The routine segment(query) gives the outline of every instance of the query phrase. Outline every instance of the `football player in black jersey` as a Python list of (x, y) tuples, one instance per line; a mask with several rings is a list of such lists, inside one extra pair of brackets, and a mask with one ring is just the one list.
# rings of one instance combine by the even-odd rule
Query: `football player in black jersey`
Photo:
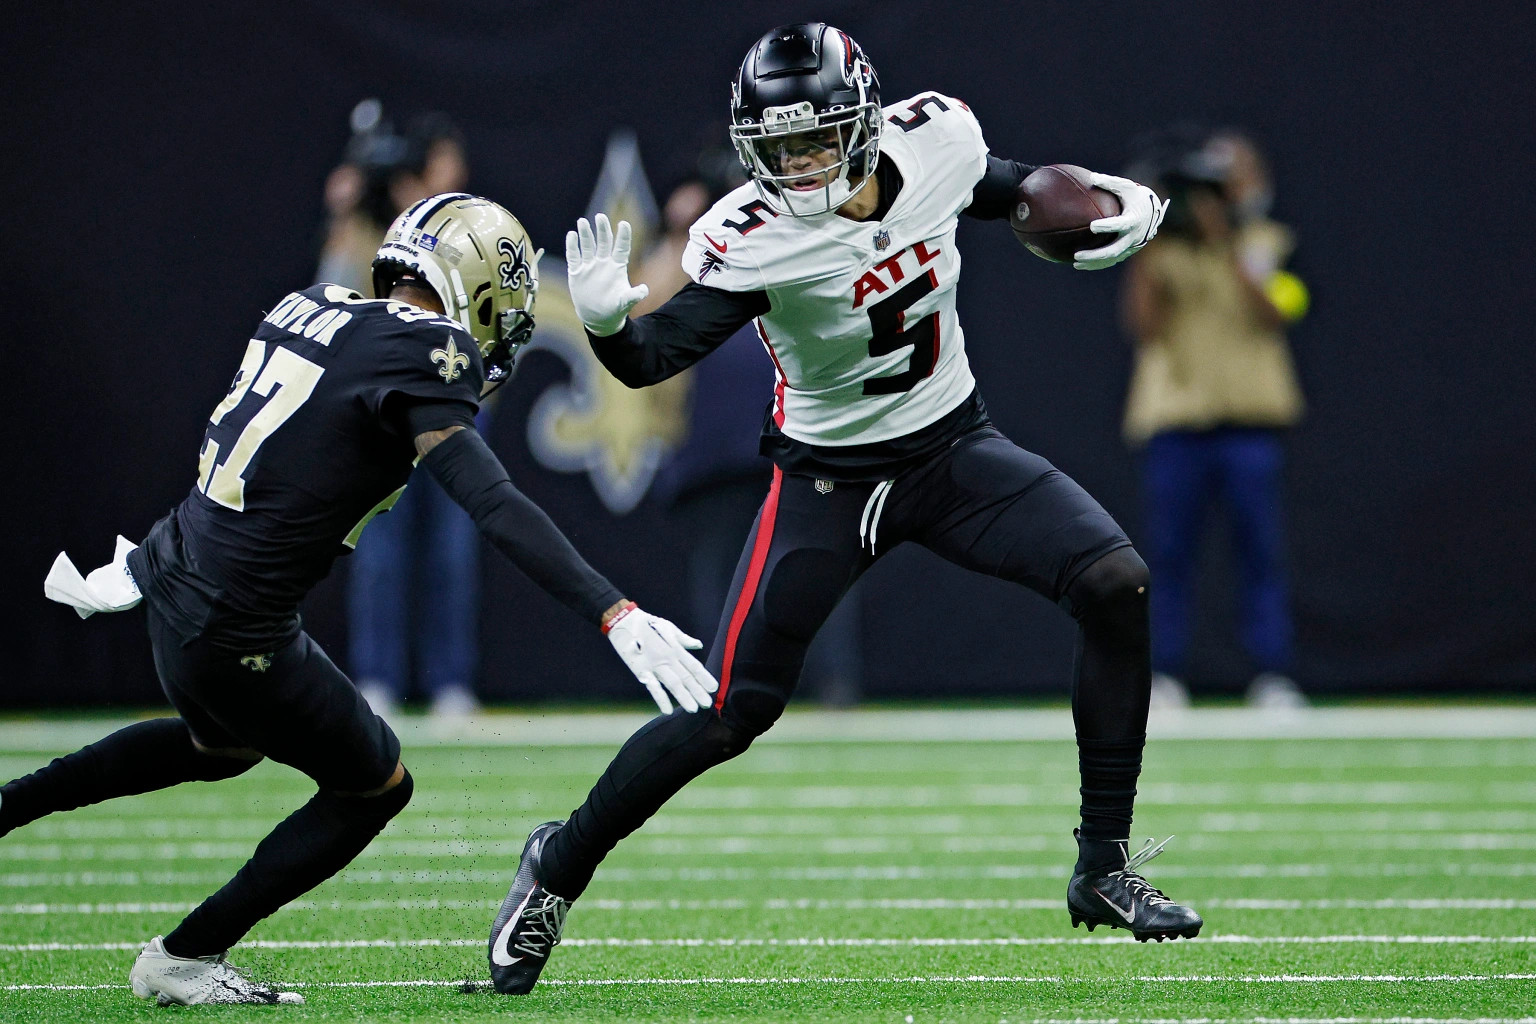
[[(750, 180), (696, 222), (682, 261), (693, 282), (657, 310), (631, 321), (627, 315), (646, 290), (627, 281), (628, 225), (580, 224), (566, 239), (571, 295), (599, 361), (624, 384), (638, 388), (662, 381), (702, 358), (743, 326), (752, 322), (775, 364), (777, 385), (760, 446), (776, 465), (773, 482), (742, 555), (708, 662), (721, 680), (713, 714), (652, 721), (629, 739), (569, 821), (542, 824), (530, 835), (516, 880), (492, 928), (491, 974), (500, 992), (526, 993), (536, 982), (570, 907), (606, 854), (693, 777), (742, 752), (778, 719), (796, 687), (807, 646), (845, 591), (889, 549), (911, 540), (960, 566), (1023, 585), (1065, 608), (1080, 626), (1073, 695), (1082, 796), (1076, 861), (1066, 896), (1071, 922), (1127, 928), (1140, 940), (1196, 936), (1203, 921), (1150, 884), (1138, 871), (1161, 847), (1130, 851), (1128, 841), (1147, 723), (1149, 686), (1148, 572), (1121, 528), (1085, 490), (1043, 458), (1015, 445), (991, 424), (970, 371), (954, 296), (961, 265), (955, 239), (957, 218), (1007, 219), (1030, 166), (990, 155), (976, 116), (962, 100), (931, 91), (883, 105), (873, 67), (857, 44), (833, 26), (812, 22), (773, 29), (750, 48), (733, 85), (731, 136)], [(1074, 254), (1079, 269), (1108, 267), (1137, 251), (1156, 232), (1164, 206), (1150, 189), (1127, 179), (1091, 173), (1091, 184), (1116, 193), (1123, 212), (1091, 223), (1105, 244)]]
[(407, 209), (392, 225), (374, 263), (375, 300), (326, 283), (286, 296), (261, 322), (227, 393), (211, 414), (192, 492), (135, 546), (119, 538), (117, 560), (83, 578), (61, 553), (44, 589), (82, 614), (123, 609), (144, 601), (157, 674), (179, 717), (142, 721), (0, 788), (0, 835), (50, 813), (190, 781), (230, 779), (268, 757), (310, 775), (319, 792), (264, 839), (235, 877), (166, 935), (147, 944), (129, 973), (134, 994), (164, 1003), (302, 1003), (302, 997), (254, 983), (225, 963), (224, 953), (257, 922), (341, 870), (406, 804), (414, 788), (396, 736), (301, 626), (296, 606), (373, 518), (397, 500), (418, 461), (471, 516), (484, 535), (548, 593), (601, 628), (664, 712), (708, 706), (716, 682), (688, 651), (701, 645), (668, 622), (639, 610), (582, 559), (550, 519), (516, 489), (473, 425), (482, 394), (506, 380), (533, 327), (537, 256), (517, 219), (487, 199), (456, 193), (430, 197)]

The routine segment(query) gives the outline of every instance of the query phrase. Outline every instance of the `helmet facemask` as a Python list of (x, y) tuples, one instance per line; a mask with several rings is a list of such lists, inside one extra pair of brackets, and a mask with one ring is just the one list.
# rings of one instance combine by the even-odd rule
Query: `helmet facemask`
[(510, 379), (520, 352), (531, 339), (535, 325), (532, 312), (537, 286), (536, 282), (526, 290), (525, 308), (505, 310), (496, 315), (497, 324), (496, 339), (488, 346), (481, 346), (486, 375), (486, 380), (482, 392), (482, 398)]
[[(765, 108), (762, 121), (734, 122), (729, 132), (741, 160), (766, 204), (780, 212), (799, 217), (831, 214), (861, 190), (872, 176), (878, 159), (878, 144), (882, 120), (880, 108), (873, 102), (837, 107), (818, 114), (809, 101), (787, 106)], [(814, 180), (815, 188), (803, 187)]]

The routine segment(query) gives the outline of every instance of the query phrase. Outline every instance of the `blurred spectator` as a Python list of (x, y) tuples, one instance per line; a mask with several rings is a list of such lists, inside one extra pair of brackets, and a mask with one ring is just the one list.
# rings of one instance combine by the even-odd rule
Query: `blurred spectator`
[[(727, 604), (736, 564), (771, 481), (772, 464), (758, 452), (764, 412), (772, 398), (775, 368), (754, 329), (748, 325), (686, 373), (689, 384), (689, 426), (685, 442), (658, 474), (654, 493), (666, 502), (682, 534), (689, 538), (687, 562), (689, 632), (708, 641), (715, 634)], [(659, 307), (690, 281), (680, 263), (691, 226), (722, 195), (742, 180), (734, 153), (722, 162), (707, 149), (699, 162), (701, 177), (684, 182), (670, 193), (663, 210), (663, 233), (641, 262), (632, 280), (649, 285), (650, 293), (634, 310), (635, 317)], [(862, 686), (860, 599), (856, 591), (846, 596), (819, 632), (802, 671), (802, 686), (823, 702), (841, 705), (856, 703)]]
[(1152, 603), (1154, 705), (1185, 705), (1194, 572), (1209, 504), (1219, 498), (1225, 506), (1236, 554), (1242, 641), (1256, 671), (1247, 691), (1250, 704), (1290, 708), (1306, 702), (1292, 677), (1292, 635), (1282, 517), (1282, 433), (1302, 417), (1303, 403), (1283, 328), (1306, 312), (1306, 292), (1298, 279), (1281, 269), (1293, 247), (1290, 231), (1266, 217), (1272, 192), (1265, 163), (1250, 139), (1231, 131), (1156, 154), (1154, 179), (1171, 203), (1162, 232), (1128, 268), (1122, 299), (1124, 320), (1137, 345), (1124, 422), (1125, 435), (1133, 445), (1144, 446), (1145, 551), (1154, 579)]
[[(364, 532), (350, 561), (348, 596), (350, 674), (377, 713), (391, 715), (411, 689), (412, 670), (435, 715), (461, 716), (479, 709), (473, 688), (478, 666), (479, 540), (473, 523), (429, 475), (413, 475), (405, 491), (387, 515), (376, 517)], [(372, 297), (371, 261), (391, 220), (407, 207), (428, 195), (465, 190), (469, 172), (462, 135), (443, 114), (427, 114), (415, 120), (406, 134), (397, 134), (384, 118), (377, 100), (364, 100), (354, 111), (346, 161), (330, 175), (325, 191), (330, 220), (316, 279), (342, 284)], [(476, 420), (482, 433), (487, 430), (487, 405)]]

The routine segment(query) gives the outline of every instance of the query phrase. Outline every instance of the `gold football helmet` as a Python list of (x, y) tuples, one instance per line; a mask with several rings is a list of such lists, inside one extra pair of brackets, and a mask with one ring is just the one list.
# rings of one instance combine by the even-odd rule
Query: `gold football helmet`
[(534, 251), (525, 229), (509, 211), (488, 199), (463, 193), (446, 193), (425, 198), (400, 214), (389, 228), (372, 264), (375, 296), (384, 299), (403, 276), (413, 273), (425, 279), (441, 300), (447, 317), (459, 322), (475, 337), (485, 365), (487, 393), (510, 377), (519, 350), (530, 339), (534, 326), (533, 310), (538, 288), (537, 262), (543, 250)]

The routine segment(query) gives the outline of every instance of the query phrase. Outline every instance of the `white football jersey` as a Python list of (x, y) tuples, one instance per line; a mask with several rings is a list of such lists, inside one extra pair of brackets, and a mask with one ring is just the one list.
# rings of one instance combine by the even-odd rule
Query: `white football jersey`
[(955, 241), (958, 214), (971, 202), (973, 188), (985, 173), (987, 149), (977, 120), (962, 101), (936, 93), (924, 93), (885, 108), (879, 160), (895, 162), (904, 184), (883, 221), (854, 221), (834, 213), (803, 218), (774, 214), (749, 181), (722, 199), (692, 227), (682, 266), (695, 282), (728, 291), (765, 291), (772, 307), (755, 325), (776, 366), (775, 421), (787, 437), (815, 445), (854, 445), (888, 440), (922, 429), (956, 408), (975, 388), (954, 303), (961, 262)]

